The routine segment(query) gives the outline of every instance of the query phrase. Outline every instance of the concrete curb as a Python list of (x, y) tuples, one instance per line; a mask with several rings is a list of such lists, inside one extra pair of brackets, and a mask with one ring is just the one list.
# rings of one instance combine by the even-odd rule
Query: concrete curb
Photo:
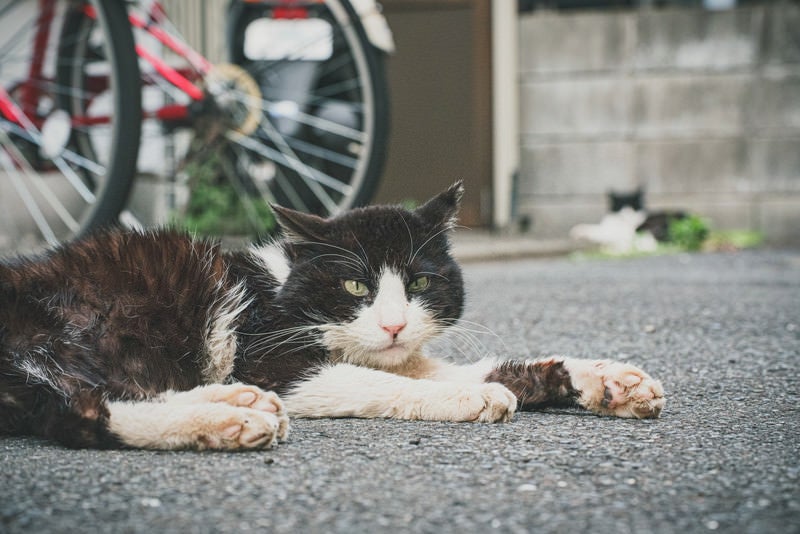
[(582, 249), (581, 245), (568, 239), (541, 239), (523, 235), (511, 235), (495, 233), (483, 230), (460, 229), (455, 231), (451, 238), (453, 254), (458, 261), (463, 263), (528, 258), (542, 258), (563, 256)]

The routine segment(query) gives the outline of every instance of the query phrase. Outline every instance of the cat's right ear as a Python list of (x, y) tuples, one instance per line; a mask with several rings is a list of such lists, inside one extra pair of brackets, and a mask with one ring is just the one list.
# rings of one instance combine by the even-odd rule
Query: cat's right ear
[(286, 238), (295, 243), (310, 242), (318, 242), (323, 241), (326, 233), (327, 221), (321, 217), (311, 214), (304, 213), (277, 205), (271, 204), (271, 207), (276, 217), (277, 222), (282, 229)]

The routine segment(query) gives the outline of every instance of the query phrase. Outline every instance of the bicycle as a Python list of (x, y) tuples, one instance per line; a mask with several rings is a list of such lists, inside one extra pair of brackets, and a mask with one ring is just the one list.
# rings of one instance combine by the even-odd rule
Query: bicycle
[[(5, 201), (0, 219), (0, 240), (5, 222), (6, 247), (18, 251), (44, 248), (118, 221), (137, 170), (187, 178), (190, 170), (213, 159), (241, 199), (244, 211), (254, 221), (263, 218), (262, 207), (270, 201), (327, 216), (368, 201), (375, 191), (385, 156), (388, 128), (388, 98), (382, 51), (361, 21), (376, 14), (374, 1), (359, 0), (359, 13), (348, 0), (303, 1), (293, 0), (232, 1), (229, 7), (228, 41), (231, 63), (214, 65), (184, 42), (157, 0), (125, 2), (118, 0), (37, 0), (36, 10), (22, 0), (10, 0), (0, 7), (0, 23), (16, 27), (0, 45), (0, 194)], [(127, 213), (121, 222), (136, 227), (138, 222)], [(34, 28), (32, 41), (24, 39)]]

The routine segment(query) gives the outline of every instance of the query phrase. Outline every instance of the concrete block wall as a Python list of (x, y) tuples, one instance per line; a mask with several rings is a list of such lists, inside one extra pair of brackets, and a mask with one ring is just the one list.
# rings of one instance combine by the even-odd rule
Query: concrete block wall
[(800, 2), (780, 1), (725, 11), (707, 11), (697, 8), (645, 9), (559, 13), (538, 11), (520, 16), (520, 99), (521, 167), (516, 199), (519, 214), (532, 217), (534, 234), (549, 237), (564, 236), (575, 223), (598, 221), (606, 209), (606, 191), (645, 188), (649, 208), (683, 208), (710, 218), (716, 229), (758, 229), (775, 243), (800, 243)]

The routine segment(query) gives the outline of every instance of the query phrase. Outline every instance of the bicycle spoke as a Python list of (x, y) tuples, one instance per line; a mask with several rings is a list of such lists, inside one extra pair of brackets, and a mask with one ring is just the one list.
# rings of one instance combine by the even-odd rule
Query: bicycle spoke
[(349, 80), (342, 80), (332, 84), (318, 88), (314, 95), (318, 95), (324, 98), (334, 95), (344, 93), (352, 89), (361, 88), (358, 79), (354, 78)]
[[(333, 214), (337, 212), (338, 208), (336, 204), (322, 187), (317, 183), (318, 179), (315, 175), (324, 173), (318, 172), (312, 173), (310, 168), (305, 165), (288, 145), (282, 135), (280, 135), (268, 119), (264, 118), (261, 123), (260, 127), (278, 148), (284, 159), (295, 172), (305, 179), (306, 184), (329, 213)], [(329, 183), (339, 183), (338, 181), (329, 176)]]
[(35, 22), (32, 21), (23, 25), (10, 36), (2, 43), (2, 47), (0, 47), (0, 57), (7, 58), (10, 51), (21, 44), (22, 40), (29, 36), (35, 26)]
[(70, 239), (94, 226), (107, 223), (117, 213), (128, 189), (126, 183), (132, 176), (139, 136), (139, 100), (135, 92), (118, 90), (134, 87), (139, 78), (131, 35), (127, 30), (125, 4), (116, 0), (91, 2), (91, 15), (83, 2), (74, 0), (0, 1), (0, 14), (8, 24), (7, 32), (0, 39), (0, 98), (4, 104), (0, 118), (0, 178), (6, 181), (11, 202), (0, 232), (5, 240), (4, 248), (35, 251), (64, 239)]
[[(358, 165), (358, 160), (352, 157), (318, 145), (301, 140), (296, 138), (285, 136), (286, 142), (291, 148), (297, 148), (303, 152), (340, 165), (353, 169)], [(313, 125), (317, 126), (321, 124), (341, 126), (331, 121), (325, 121), (319, 118)], [(243, 93), (236, 93), (240, 102), (249, 102), (248, 96)], [(355, 136), (352, 132), (359, 132), (351, 128), (343, 127), (341, 128), (347, 128), (347, 132), (354, 135), (343, 136), (351, 139)], [(331, 133), (337, 133), (330, 130), (325, 130)], [(303, 114), (309, 118), (314, 116)], [(363, 138), (363, 134), (357, 137)]]
[(291, 147), (308, 154), (316, 157), (351, 169), (355, 169), (358, 163), (357, 159), (329, 149), (291, 137), (287, 137), (287, 142)]
[[(289, 117), (281, 115), (282, 118), (290, 118), (297, 121), (334, 134), (362, 143), (366, 141), (366, 134), (356, 129), (348, 127), (326, 119), (320, 118), (315, 116), (298, 110)], [(261, 108), (268, 114), (278, 103), (269, 100), (262, 99), (261, 104)], [(240, 101), (245, 102), (251, 98), (241, 93), (238, 95)]]
[(303, 211), (310, 211), (309, 207), (291, 184), (287, 182), (286, 178), (280, 173), (276, 178), (276, 183), (282, 192), (282, 193), (286, 195), (291, 205), (296, 209)]
[(79, 229), (79, 224), (52, 190), (46, 185), (41, 177), (32, 167), (25, 157), (13, 143), (5, 132), (0, 130), (3, 143), (6, 150), (12, 158), (20, 167), (28, 178), (70, 231), (75, 232)]
[(0, 17), (2, 17), (8, 10), (13, 8), (13, 7), (21, 2), (21, 0), (12, 0), (9, 2), (1, 8), (0, 9)]
[(226, 137), (230, 140), (270, 160), (290, 168), (298, 167), (303, 169), (303, 176), (315, 182), (330, 188), (344, 195), (352, 194), (352, 187), (316, 169), (308, 167), (303, 167), (302, 161), (294, 157), (289, 157), (279, 151), (272, 148), (239, 133), (234, 131), (226, 132)]
[(222, 163), (223, 172), (227, 177), (240, 200), (241, 204), (244, 208), (247, 217), (256, 231), (260, 229), (261, 220), (257, 210), (253, 201), (247, 193), (241, 179), (232, 167), (232, 163), (223, 158)]
[[(98, 176), (105, 175), (105, 170), (102, 166), (91, 161), (74, 152), (65, 149), (58, 157), (51, 159), (52, 162), (64, 176), (77, 193), (88, 203), (92, 203), (96, 200), (95, 196), (86, 186), (78, 175), (67, 165), (65, 160), (69, 160), (74, 163), (81, 166)], [(41, 135), (30, 122), (25, 120), (27, 126), (30, 130), (23, 129), (17, 125), (4, 121), (4, 130), (9, 129), (24, 139), (40, 147), (42, 146), (42, 142)]]
[(42, 235), (50, 245), (55, 245), (58, 241), (53, 231), (32, 195), (26, 185), (15, 165), (15, 161), (8, 161), (9, 158), (16, 159), (13, 155), (16, 147), (5, 132), (0, 129), (0, 145), (4, 147), (6, 153), (0, 155), (0, 163), (6, 172), (24, 205)]

